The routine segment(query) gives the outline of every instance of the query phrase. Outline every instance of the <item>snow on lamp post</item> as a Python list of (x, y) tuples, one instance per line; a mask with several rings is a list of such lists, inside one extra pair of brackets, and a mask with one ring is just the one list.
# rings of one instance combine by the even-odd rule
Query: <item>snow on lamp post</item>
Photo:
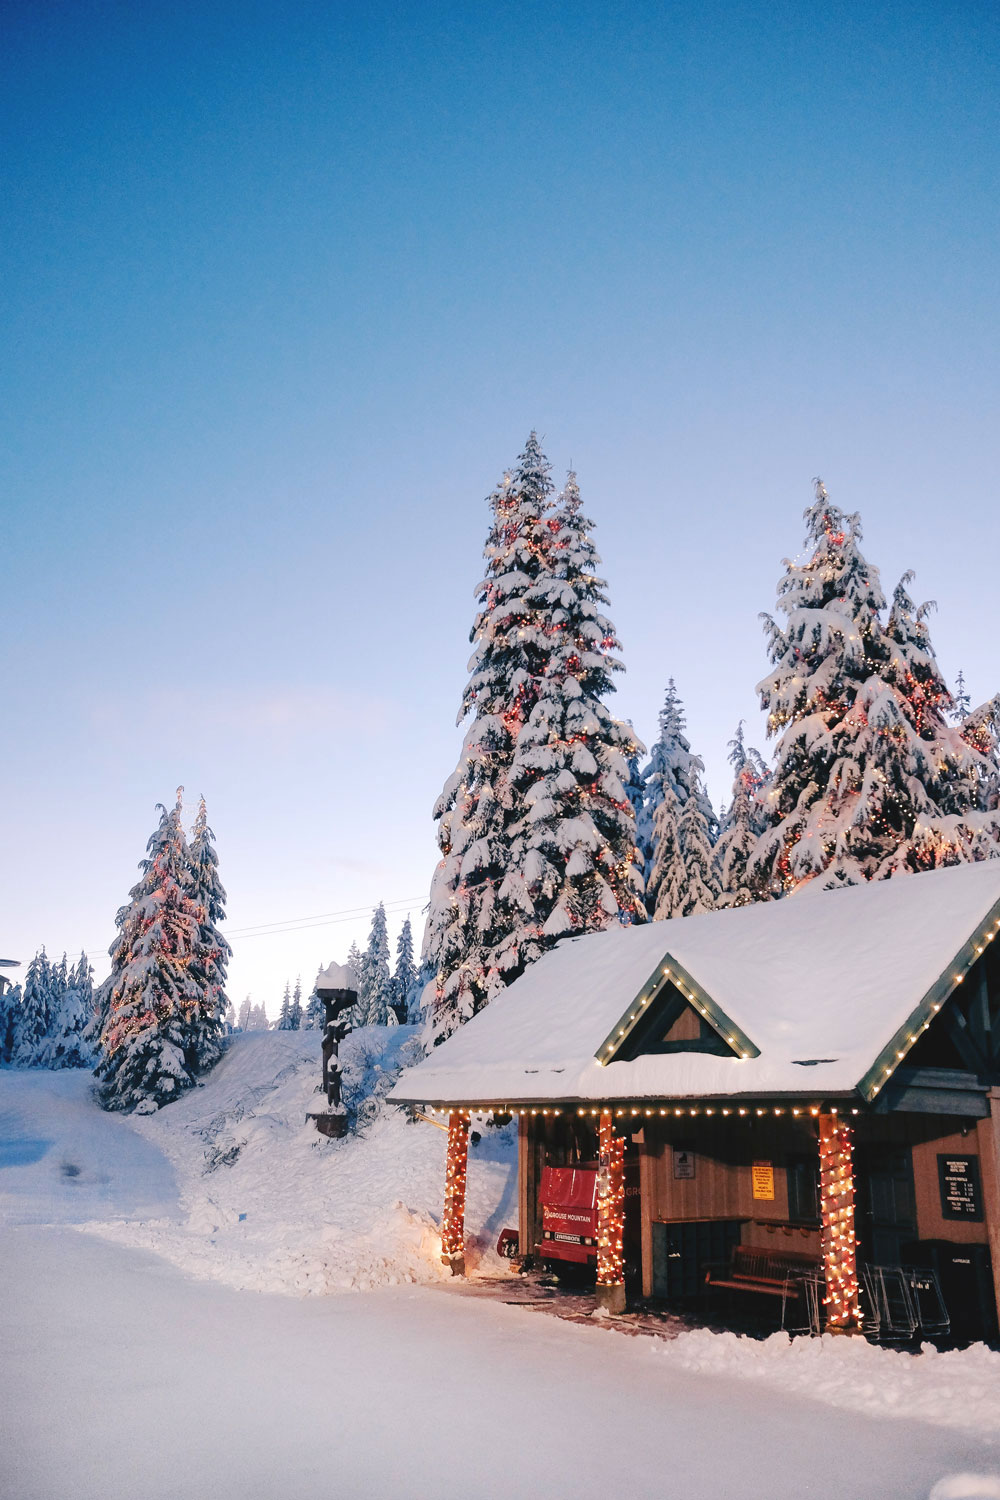
[(326, 1095), (326, 1106), (309, 1111), (307, 1117), (313, 1119), (319, 1131), (330, 1138), (342, 1138), (347, 1132), (347, 1117), (342, 1098), (339, 1045), (351, 1029), (346, 1013), (356, 1004), (358, 997), (358, 981), (352, 968), (332, 962), (318, 973), (314, 987), (316, 995), (324, 1005), (324, 1027), (322, 1045), (322, 1086)]

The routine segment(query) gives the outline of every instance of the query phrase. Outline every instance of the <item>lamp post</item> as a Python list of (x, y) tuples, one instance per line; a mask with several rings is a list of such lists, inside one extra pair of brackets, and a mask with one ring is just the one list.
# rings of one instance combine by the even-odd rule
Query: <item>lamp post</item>
[(357, 979), (351, 967), (332, 963), (316, 975), (315, 992), (324, 1005), (324, 1028), (322, 1044), (322, 1086), (326, 1095), (326, 1105), (307, 1112), (307, 1119), (313, 1119), (319, 1132), (331, 1138), (342, 1138), (347, 1132), (347, 1116), (342, 1100), (339, 1046), (350, 1030), (347, 1012), (358, 1002)]

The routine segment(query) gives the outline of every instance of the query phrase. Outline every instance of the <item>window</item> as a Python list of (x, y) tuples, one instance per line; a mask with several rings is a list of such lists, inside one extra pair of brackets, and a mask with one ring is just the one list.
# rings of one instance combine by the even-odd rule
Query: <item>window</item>
[(820, 1172), (818, 1154), (812, 1155), (789, 1155), (786, 1166), (788, 1195), (789, 1220), (813, 1223), (820, 1222)]

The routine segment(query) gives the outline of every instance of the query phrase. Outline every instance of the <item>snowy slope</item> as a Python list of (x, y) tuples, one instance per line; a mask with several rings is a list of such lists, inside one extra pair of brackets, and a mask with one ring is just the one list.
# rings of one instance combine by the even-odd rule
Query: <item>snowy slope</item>
[(40, 1223), (78, 1223), (90, 1219), (174, 1217), (180, 1213), (177, 1182), (168, 1162), (156, 1146), (135, 1132), (121, 1116), (106, 1114), (93, 1103), (93, 1078), (89, 1072), (6, 1069), (0, 1071), (0, 1222), (11, 1224)]
[[(426, 1123), (411, 1123), (400, 1110), (387, 1106), (355, 1136), (338, 1143), (321, 1137), (304, 1115), (318, 1100), (320, 1034), (314, 1031), (252, 1033), (234, 1038), (227, 1054), (201, 1087), (149, 1118), (133, 1118), (125, 1128), (169, 1161), (180, 1189), (180, 1213), (92, 1223), (85, 1227), (116, 1242), (152, 1250), (192, 1273), (239, 1288), (302, 1294), (442, 1278), (438, 1232), (444, 1184), (445, 1133)], [(504, 1225), (516, 1223), (516, 1183), (513, 1139), (510, 1132), (489, 1134), (471, 1154), (468, 1230), (488, 1248)], [(343, 1047), (345, 1094), (350, 1104), (362, 1081), (393, 1074), (414, 1031), (410, 1028), (371, 1028), (352, 1033)]]

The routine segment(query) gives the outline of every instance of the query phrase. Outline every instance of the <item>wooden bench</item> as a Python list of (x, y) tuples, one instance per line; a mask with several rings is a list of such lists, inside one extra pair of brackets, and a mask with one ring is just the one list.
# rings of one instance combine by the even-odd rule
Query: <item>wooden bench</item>
[(706, 1268), (705, 1285), (716, 1288), (752, 1292), (784, 1298), (799, 1297), (801, 1279), (819, 1273), (822, 1264), (816, 1257), (791, 1251), (780, 1251), (739, 1244), (732, 1248), (730, 1261), (724, 1266), (710, 1266)]

